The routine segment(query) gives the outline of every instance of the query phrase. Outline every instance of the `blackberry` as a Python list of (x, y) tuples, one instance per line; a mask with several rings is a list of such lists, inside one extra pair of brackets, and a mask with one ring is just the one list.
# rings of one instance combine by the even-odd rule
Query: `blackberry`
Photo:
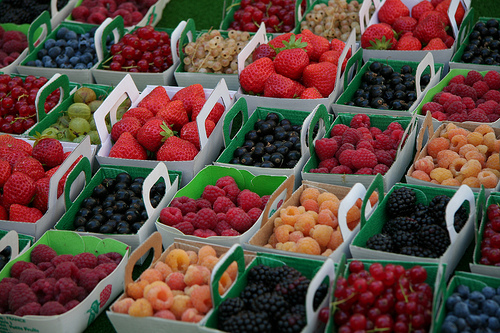
[[(445, 195), (439, 195), (434, 197), (429, 204), (429, 211), (434, 220), (435, 224), (436, 224), (445, 229), (446, 229), (446, 222), (445, 217), (446, 207), (449, 202), (451, 198)], [(463, 204), (456, 212), (454, 216), (454, 225), (456, 232), (460, 231), (467, 221), (469, 216), (466, 209)]]
[(303, 276), (287, 280), (286, 280), (276, 285), (275, 290), (286, 299), (289, 304), (304, 304), (306, 295), (310, 280)]
[(420, 203), (416, 203), (416, 208), (414, 213), (410, 215), (410, 219), (411, 218), (418, 222), (419, 225), (427, 225), (434, 224), (434, 220), (432, 216), (430, 215), (428, 207)]
[(393, 244), (391, 236), (390, 236), (386, 234), (376, 234), (368, 239), (366, 243), (367, 248), (380, 251), (391, 252), (393, 251)]
[(399, 252), (401, 248), (408, 246), (412, 246), (417, 245), (417, 240), (414, 233), (407, 231), (399, 230), (392, 234), (391, 237), (393, 244), (393, 250), (397, 252)]
[(306, 317), (306, 308), (304, 304), (297, 304), (291, 307), (289, 312), (293, 313), (297, 313), (302, 316), (305, 317)]
[(244, 310), (245, 304), (241, 298), (240, 297), (236, 297), (234, 298), (229, 298), (223, 301), (220, 305), (218, 311), (218, 316), (219, 328), (221, 325), (221, 323), (225, 322), (228, 318)]
[(246, 286), (241, 293), (240, 296), (244, 302), (246, 307), (249, 308), (252, 300), (263, 295), (263, 294), (270, 291), (266, 285), (262, 283), (253, 283)]
[(248, 284), (255, 283), (267, 283), (269, 282), (269, 278), (270, 272), (272, 268), (268, 266), (261, 264), (255, 266), (250, 269), (247, 275), (247, 278)]
[(415, 211), (416, 197), (415, 193), (411, 188), (401, 187), (394, 190), (389, 197), (387, 202), (386, 209), (387, 212), (390, 217), (403, 216), (407, 216), (411, 214)]
[(463, 227), (468, 220), (469, 216), (467, 210), (463, 204), (457, 211), (454, 216), (454, 227), (456, 232), (460, 232)]
[(444, 253), (450, 244), (450, 239), (447, 230), (444, 229), (437, 225), (429, 225), (427, 226), (423, 226), (419, 232), (417, 237), (421, 246), (424, 248), (430, 249), (433, 252), (439, 257)]
[(306, 317), (298, 313), (289, 312), (284, 315), (278, 320), (277, 325), (278, 331), (284, 333), (296, 333), (301, 332), (303, 328), (306, 324)]
[(269, 272), (268, 273), (267, 282), (269, 283), (270, 287), (270, 288), (274, 288), (277, 284), (283, 281), (292, 279), (300, 277), (302, 275), (299, 271), (294, 268), (290, 266), (285, 265), (283, 266), (275, 267), (271, 268)]
[(386, 222), (382, 230), (382, 233), (386, 233), (392, 236), (395, 232), (400, 231), (412, 232), (416, 232), (420, 230), (420, 226), (417, 221), (409, 217), (400, 216), (389, 220)]
[(263, 312), (267, 313), (270, 318), (274, 318), (281, 315), (282, 312), (289, 306), (287, 302), (283, 296), (275, 292), (267, 292), (260, 296), (255, 298), (250, 301), (250, 309), (255, 312)]
[(322, 283), (319, 287), (315, 293), (313, 303), (313, 309), (317, 309), (320, 304), (321, 304), (328, 292), (328, 285), (324, 283)]
[(272, 332), (272, 325), (267, 314), (263, 312), (257, 313), (250, 311), (243, 311), (239, 313), (228, 318), (219, 328), (224, 331), (233, 333), (262, 332)]
[(432, 258), (436, 258), (436, 254), (434, 253), (429, 249), (428, 249), (415, 245), (411, 246), (406, 246), (401, 248), (400, 250), (400, 254), (414, 256), (419, 257)]

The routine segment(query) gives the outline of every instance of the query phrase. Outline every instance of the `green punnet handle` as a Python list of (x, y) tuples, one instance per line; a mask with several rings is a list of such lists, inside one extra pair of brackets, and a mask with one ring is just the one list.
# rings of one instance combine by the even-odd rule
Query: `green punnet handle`
[(362, 64), (362, 56), (363, 50), (360, 48), (358, 51), (351, 55), (346, 64), (345, 70), (344, 73), (344, 88), (345, 90), (348, 85), (350, 80), (349, 79), (349, 75), (345, 75), (350, 71), (352, 66), (356, 63), (356, 72), (359, 72), (360, 69)]
[(446, 266), (442, 263), (439, 263), (437, 272), (436, 277), (436, 283), (433, 298), (433, 308), (432, 312), (433, 314), (433, 318), (437, 318), (437, 312), (443, 299), (443, 295), (446, 291), (446, 279), (444, 278), (446, 270)]
[(98, 62), (101, 63), (109, 53), (106, 48), (106, 40), (108, 35), (113, 34), (115, 43), (116, 43), (125, 35), (124, 21), (122, 16), (118, 15), (114, 19), (108, 18), (100, 25), (95, 34), (95, 43), (96, 53), (98, 57)]
[(452, 244), (454, 243), (458, 236), (454, 226), (454, 217), (456, 212), (461, 206), (464, 201), (469, 201), (469, 215), (475, 214), (476, 210), (476, 204), (473, 192), (469, 186), (465, 185), (461, 185), (459, 188), (450, 200), (446, 207), (445, 219), (451, 243)]
[[(52, 32), (52, 28), (50, 20), (50, 14), (48, 11), (44, 11), (33, 21), (28, 30), (28, 41), (29, 53), (33, 52), (36, 47), (36, 41), (35, 36), (36, 32), (41, 26), (45, 26), (44, 32), (42, 34), (39, 38), (39, 40), (44, 40), (46, 36)], [(45, 31), (45, 36), (43, 35)]]
[(35, 102), (37, 113), (37, 122), (41, 121), (46, 117), (45, 108), (45, 102), (49, 95), (55, 90), (59, 88), (62, 90), (58, 104), (58, 105), (69, 97), (70, 93), (69, 79), (66, 74), (62, 74), (57, 73), (38, 91)]
[(471, 20), (475, 17), (474, 13), (474, 9), (475, 8), (471, 7), (468, 14), (464, 16), (463, 20), (459, 29), (457, 40), (458, 45), (461, 45), (469, 34), (472, 28), (473, 20)]
[(180, 37), (178, 45), (175, 49), (179, 48), (178, 51), (181, 63), (180, 65), (183, 70), (184, 66), (184, 65), (183, 61), (185, 56), (184, 52), (184, 48), (189, 42), (193, 41), (197, 34), (196, 31), (195, 23), (193, 19), (189, 18), (186, 23), (186, 25), (183, 30)]
[(224, 141), (225, 147), (227, 147), (231, 141), (230, 135), (231, 133), (231, 129), (230, 127), (233, 120), (240, 111), (242, 115), (242, 123), (240, 129), (237, 130), (239, 131), (248, 120), (248, 109), (247, 102), (245, 97), (241, 97), (235, 102), (227, 113), (224, 117), (223, 123), (223, 127)]
[[(372, 182), (368, 188), (367, 188), (365, 196), (362, 203), (361, 210), (361, 218), (360, 216), (361, 229), (366, 223), (366, 207), (369, 202), (369, 199), (375, 190), (378, 192), (378, 199), (377, 206), (383, 201), (385, 195), (384, 192), (384, 186), (383, 177), (381, 174), (377, 174)], [(371, 208), (375, 210), (375, 206)]]
[(66, 211), (73, 203), (71, 200), (70, 195), (71, 186), (78, 176), (83, 172), (85, 176), (85, 187), (88, 185), (92, 177), (91, 172), (91, 167), (89, 159), (86, 157), (82, 157), (82, 158), (73, 169), (69, 174), (65, 183), (65, 191), (64, 189)]
[(233, 287), (241, 279), (243, 275), (245, 270), (245, 266), (244, 253), (242, 247), (238, 244), (234, 244), (227, 252), (223, 257), (215, 266), (211, 275), (211, 279), (210, 283), (212, 288), (212, 300), (213, 308), (217, 309), (219, 305), (224, 299), (219, 295), (219, 282), (223, 274), (231, 264), (236, 260), (238, 268), (238, 274), (236, 280), (237, 281), (233, 281)]
[[(331, 125), (331, 119), (326, 108), (324, 104), (318, 104), (312, 113), (312, 118), (308, 124), (304, 120), (301, 136), (301, 152), (303, 156), (306, 150), (306, 135), (304, 134), (304, 130), (307, 129), (307, 144), (309, 148), (309, 151), (312, 157), (314, 150), (314, 141), (318, 139), (323, 138), (327, 131)], [(323, 122), (323, 126), (321, 126), (315, 138), (313, 135), (314, 128), (321, 119)], [(307, 120), (310, 116), (305, 119)]]
[(486, 198), (485, 189), (483, 185), (482, 184), (478, 195), (476, 200), (477, 204), (476, 206), (475, 231), (479, 231), (480, 223), (482, 219), (483, 215), (485, 215), (486, 209), (487, 208), (486, 203)]

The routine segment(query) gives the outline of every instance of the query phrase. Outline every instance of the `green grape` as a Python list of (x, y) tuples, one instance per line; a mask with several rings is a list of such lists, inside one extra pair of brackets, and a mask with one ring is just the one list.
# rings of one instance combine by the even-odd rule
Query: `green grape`
[(80, 143), (85, 137), (86, 136), (78, 136), (80, 137), (76, 137), (75, 140), (74, 138), (72, 142), (76, 143)]
[(89, 135), (91, 140), (91, 144), (99, 144), (101, 143), (100, 138), (97, 131), (95, 130), (93, 130), (89, 132)]
[(70, 121), (69, 125), (69, 129), (75, 136), (79, 136), (86, 135), (91, 130), (89, 122), (86, 119), (82, 118), (74, 118)]
[(78, 118), (82, 118), (88, 121), (91, 117), (91, 111), (90, 107), (86, 104), (82, 103), (74, 103), (72, 104), (71, 104), (67, 111), (68, 115), (70, 119)]
[(62, 138), (59, 140), (68, 141), (73, 141), (73, 140), (76, 136), (68, 129), (70, 128), (65, 128), (60, 131), (61, 135), (62, 133)]
[(92, 118), (89, 123), (92, 131), (95, 130), (96, 130), (96, 126), (94, 118), (92, 116)]
[(117, 120), (121, 120), (123, 116), (123, 115), (127, 110), (127, 108), (124, 108), (120, 107), (117, 111), (116, 116)]
[(63, 126), (67, 127), (69, 126), (70, 118), (67, 116), (65, 115), (58, 118), (58, 123), (62, 125)]
[(57, 139), (58, 133), (59, 135), (59, 130), (53, 127), (49, 127), (44, 130), (41, 134), (46, 137), (53, 138)]

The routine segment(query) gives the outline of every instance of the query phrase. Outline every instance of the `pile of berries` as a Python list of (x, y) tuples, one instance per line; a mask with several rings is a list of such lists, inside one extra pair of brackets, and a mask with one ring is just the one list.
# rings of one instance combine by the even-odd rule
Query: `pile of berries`
[[(343, 238), (338, 223), (338, 212), (340, 201), (335, 194), (327, 192), (321, 192), (315, 188), (311, 187), (303, 190), (299, 197), (300, 206), (291, 205), (281, 209), (279, 216), (274, 221), (274, 229), (265, 247), (281, 250), (316, 255), (330, 256), (343, 241)], [(348, 228), (352, 230), (359, 224), (361, 213), (361, 199), (347, 213), (346, 219)], [(376, 192), (369, 200), (373, 206), (377, 201)]]
[(441, 132), (438, 136), (432, 138), (426, 146), (427, 154), (416, 161), (410, 176), (420, 180), (448, 186), (459, 186), (464, 184), (477, 189), (482, 185), (487, 188), (495, 188), (500, 178), (500, 140), (498, 140), (492, 127), (486, 124), (480, 125), (471, 131), (458, 127), (451, 122)]
[[(370, 249), (419, 257), (440, 258), (451, 244), (445, 220), (446, 207), (451, 198), (446, 195), (436, 195), (427, 206), (417, 202), (415, 190), (405, 187), (399, 187), (389, 195), (385, 209), (388, 219), (383, 225), (382, 232), (371, 237), (366, 241), (366, 247)], [(454, 215), (454, 228), (458, 234), (470, 217), (467, 210), (463, 204)]]
[(256, 193), (247, 189), (240, 190), (235, 180), (230, 176), (225, 176), (218, 179), (215, 185), (206, 185), (201, 197), (202, 198), (194, 199), (184, 196), (174, 198), (169, 207), (163, 208), (160, 214), (159, 221), (164, 224), (175, 228), (187, 235), (192, 235), (205, 238), (212, 236), (237, 236), (244, 233), (253, 226), (259, 218), (269, 199), (270, 195), (265, 195), (261, 197)]
[(489, 265), (500, 266), (500, 207), (496, 204), (490, 204), (487, 209), (487, 221), (485, 225), (482, 241), (480, 245), (481, 251), (481, 257), (479, 263), (485, 265)]
[(157, 31), (153, 26), (145, 26), (124, 35), (120, 41), (110, 47), (110, 53), (111, 57), (102, 63), (102, 68), (114, 71), (162, 73), (172, 66), (173, 62), (170, 41), (170, 37), (166, 31)]
[(432, 321), (433, 288), (426, 282), (428, 273), (424, 267), (416, 265), (407, 269), (400, 265), (388, 264), (384, 266), (379, 263), (372, 263), (367, 270), (361, 261), (352, 261), (349, 265), (349, 274), (347, 278), (343, 277), (338, 278), (334, 294), (336, 299), (333, 305), (333, 318), (339, 332), (372, 331), (405, 332), (428, 332)]
[[(456, 332), (477, 331), (496, 332), (500, 331), (500, 288), (494, 288), (490, 286), (486, 286), (480, 289), (475, 284), (479, 282), (471, 281), (478, 290), (472, 290), (466, 285), (461, 284), (456, 287), (453, 293), (449, 296), (444, 305), (446, 310), (446, 316), (440, 328), (442, 332)], [(484, 285), (483, 280), (480, 284)]]
[(140, 1), (132, 0), (128, 1), (118, 0), (84, 0), (72, 10), (72, 17), (74, 21), (99, 25), (108, 17), (113, 18), (117, 16), (122, 16), (125, 26), (128, 27), (135, 25), (141, 21), (151, 6), (155, 4), (158, 0), (150, 0)]
[[(45, 11), (51, 12), (51, 1), (47, 0), (4, 0), (0, 2), (0, 23), (12, 23), (17, 25), (30, 24), (41, 14)], [(58, 12), (67, 5), (69, 1), (67, 0), (56, 0)], [(52, 13), (54, 16), (56, 13)]]
[[(369, 65), (369, 70), (362, 74), (362, 79), (359, 87), (355, 92), (351, 100), (345, 103), (345, 105), (385, 110), (408, 110), (417, 99), (415, 74), (414, 76), (412, 66), (406, 65), (401, 67), (400, 73), (394, 71), (390, 65), (385, 65), (376, 61)], [(430, 74), (425, 74), (421, 76), (420, 87), (422, 91), (430, 81)]]
[[(106, 234), (135, 234), (149, 218), (143, 202), (143, 187), (144, 177), (139, 177), (133, 178), (127, 173), (124, 172), (117, 175), (113, 178), (104, 178), (102, 182), (93, 189), (91, 196), (83, 199), (73, 221), (74, 230), (80, 232), (96, 232)], [(150, 193), (151, 203), (154, 208), (158, 205), (165, 193), (165, 183), (159, 181), (151, 189)]]
[[(150, 316), (167, 319), (195, 323), (199, 322), (212, 308), (211, 281), (211, 275), (214, 267), (221, 257), (210, 244), (200, 248), (197, 253), (190, 250), (186, 251), (180, 248), (173, 249), (156, 262), (154, 267), (146, 269), (136, 282), (129, 283), (126, 287), (126, 295), (111, 306), (113, 312), (128, 314), (135, 317), (146, 317)], [(234, 261), (222, 275), (219, 281), (219, 294), (224, 294), (229, 288), (237, 277), (238, 267)]]
[[(299, 34), (287, 33), (274, 38), (267, 44), (262, 44), (254, 50), (252, 58), (253, 62), (247, 66), (241, 71), (239, 79), (242, 90), (248, 94), (259, 95), (276, 98), (295, 98), (306, 99), (327, 98), (335, 88), (335, 79), (337, 74), (338, 60), (346, 44), (336, 38), (330, 42), (325, 37), (314, 35), (310, 30), (306, 29)], [(350, 54), (347, 55), (342, 68), (344, 68)]]
[[(10, 277), (3, 278), (0, 282), (0, 313), (9, 313), (18, 316), (36, 315), (49, 316), (62, 314), (74, 308), (92, 292), (98, 283), (112, 273), (122, 260), (122, 255), (116, 252), (101, 254), (97, 256), (89, 252), (84, 252), (76, 255), (68, 254), (58, 254), (50, 247), (44, 244), (39, 244), (32, 249), (30, 262), (18, 261), (13, 264), (10, 271)], [(100, 304), (101, 308), (108, 301), (111, 293), (111, 284), (100, 293)]]
[(397, 148), (403, 138), (404, 130), (399, 122), (391, 122), (384, 131), (376, 127), (371, 127), (369, 116), (362, 114), (358, 114), (351, 119), (350, 127), (344, 124), (337, 124), (332, 127), (329, 138), (323, 138), (315, 142), (315, 151), (320, 161), (317, 168), (311, 169), (308, 172), (315, 173), (358, 174), (375, 175), (379, 173), (383, 175), (387, 172), (395, 160)]
[(1, 271), (4, 267), (9, 261), (11, 257), (11, 248), (12, 247), (8, 246), (1, 251), (0, 252), (0, 269)]
[(300, 134), (302, 129), (302, 125), (293, 125), (289, 119), (285, 118), (281, 120), (278, 114), (274, 113), (268, 113), (264, 119), (258, 119), (254, 125), (254, 129), (245, 134), (245, 141), (242, 146), (236, 148), (233, 153), (233, 158), (228, 163), (269, 168), (294, 168), (301, 157), (301, 149)]
[[(124, 113), (121, 120), (114, 124), (111, 130), (111, 139), (115, 142), (108, 157), (144, 160), (149, 159), (155, 159), (159, 161), (185, 161), (194, 160), (200, 149), (200, 141), (196, 119), (206, 101), (204, 89), (200, 84), (194, 84), (178, 91), (171, 99), (163, 86), (157, 86), (134, 107)], [(221, 103), (216, 103), (205, 121), (206, 136), (209, 137), (226, 109)], [(175, 130), (179, 136), (174, 135)]]
[[(390, 0), (385, 2), (380, 8), (378, 14), (378, 19), (380, 23), (369, 26), (361, 36), (361, 47), (369, 49), (410, 51), (415, 50), (436, 50), (447, 49), (453, 46), (455, 41), (453, 37), (448, 15), (448, 9), (452, 0), (433, 0), (431, 1), (423, 0), (411, 8), (411, 17), (409, 8), (400, 0)], [(464, 6), (460, 3), (454, 17), (459, 27), (465, 13)]]
[(17, 30), (5, 31), (3, 27), (0, 27), (0, 46), (1, 44), (0, 53), (0, 67), (8, 66), (14, 61), (15, 61), (20, 54), (28, 47), (27, 39), (26, 35), (22, 32)]
[(500, 73), (493, 71), (488, 71), (484, 76), (476, 71), (470, 70), (465, 78), (463, 75), (458, 75), (452, 78), (446, 87), (432, 98), (432, 102), (425, 103), (422, 108), (422, 113), (431, 112), (432, 116), (440, 121), (447, 120), (457, 122), (471, 121), (478, 122), (494, 122), (500, 118)]
[(490, 19), (485, 22), (481, 21), (476, 23), (472, 31), (469, 35), (469, 44), (466, 45), (460, 61), (466, 63), (491, 65), (498, 66), (500, 63), (500, 56), (499, 52), (500, 46), (499, 33), (499, 21), (495, 19)]
[[(217, 312), (219, 329), (226, 332), (240, 333), (261, 332), (265, 333), (278, 332), (300, 333), (307, 324), (305, 306), (306, 295), (310, 282), (301, 272), (290, 266), (270, 267), (261, 263), (249, 269), (247, 276), (247, 284), (238, 297), (225, 299), (220, 305)], [(314, 296), (313, 309), (317, 308), (327, 294), (327, 284), (321, 284)]]

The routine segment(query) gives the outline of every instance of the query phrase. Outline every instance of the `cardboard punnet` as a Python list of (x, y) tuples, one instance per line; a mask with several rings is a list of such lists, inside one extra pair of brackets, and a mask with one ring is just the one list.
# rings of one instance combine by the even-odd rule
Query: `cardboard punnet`
[[(339, 58), (337, 71), (335, 79), (335, 88), (327, 98), (309, 99), (283, 98), (274, 98), (254, 95), (250, 95), (244, 92), (240, 86), (236, 94), (236, 98), (245, 97), (247, 101), (249, 110), (255, 110), (258, 106), (262, 106), (292, 110), (311, 110), (315, 108), (317, 104), (324, 104), (329, 112), (332, 104), (338, 97), (343, 89), (344, 82), (349, 82), (351, 74), (346, 71), (342, 72), (342, 65), (350, 49), (353, 56), (357, 49), (357, 45), (355, 41), (355, 31), (353, 30)], [(265, 25), (261, 24), (259, 30), (245, 47), (238, 55), (238, 72), (240, 75), (245, 67), (246, 59), (251, 56), (252, 52), (260, 45), (269, 42), (265, 33)], [(348, 80), (344, 79), (346, 76)]]
[[(455, 41), (452, 47), (444, 50), (434, 50), (430, 51), (433, 55), (435, 62), (444, 64), (444, 71), (447, 72), (449, 67), (449, 62), (453, 55), (457, 46), (465, 37), (468, 31), (469, 25), (467, 20), (472, 20), (473, 14), (469, 9), (471, 7), (465, 4), (465, 13), (460, 32), (455, 19), (455, 13), (461, 0), (452, 0), (448, 9), (448, 16)], [(414, 51), (382, 50), (363, 49), (363, 59), (366, 61), (371, 58), (412, 61), (421, 61), (429, 51), (424, 50)], [(363, 1), (359, 14), (361, 31), (362, 34), (368, 26), (379, 23), (378, 16), (378, 12), (385, 1), (373, 0)], [(422, 0), (401, 0), (407, 6), (411, 13), (412, 8)], [(369, 9), (372, 4), (375, 5), (375, 11), (370, 19)]]
[[(187, 251), (193, 251), (197, 253), (201, 247), (208, 245), (213, 247), (218, 257), (224, 256), (218, 263), (227, 262), (231, 259), (227, 252), (231, 250), (231, 248), (203, 242), (199, 242), (177, 239), (162, 252), (162, 236), (157, 232), (155, 232), (131, 254), (127, 265), (124, 272), (124, 287), (135, 280), (132, 279), (132, 271), (137, 260), (146, 254), (150, 249), (154, 249), (154, 257), (150, 267), (154, 267), (157, 262), (164, 262), (170, 252), (175, 249), (181, 249)], [(134, 317), (124, 314), (113, 312), (113, 304), (106, 313), (114, 328), (118, 333), (135, 331), (158, 332), (167, 330), (169, 332), (198, 332), (208, 316), (214, 310), (210, 310), (199, 323), (191, 323), (178, 320), (172, 320), (154, 317)], [(248, 251), (238, 253), (237, 263), (243, 262), (243, 267), (238, 267), (239, 270), (243, 270), (254, 261), (256, 254)], [(126, 291), (115, 302), (127, 297)], [(211, 282), (214, 279), (215, 269), (212, 271)]]
[(50, 2), (51, 24), (53, 26), (58, 26), (62, 22), (69, 16), (76, 5), (78, 1), (79, 0), (69, 0), (64, 7), (59, 10), (58, 7), (58, 1), (56, 0), (51, 0)]
[[(261, 215), (251, 228), (244, 233), (238, 236), (210, 236), (205, 240), (215, 244), (226, 246), (230, 246), (237, 243), (242, 244), (250, 239), (260, 227), (264, 217), (270, 217), (293, 193), (294, 176), (260, 175), (255, 176), (246, 170), (242, 170), (226, 167), (209, 165), (199, 172), (189, 183), (176, 193), (175, 198), (185, 196), (195, 199), (202, 197), (202, 193), (207, 185), (215, 185), (218, 179), (224, 176), (230, 176), (234, 178), (240, 190), (247, 189), (257, 193), (260, 196), (267, 195), (271, 196)], [(168, 246), (173, 242), (175, 238), (179, 238), (197, 241), (200, 237), (190, 235), (186, 235), (176, 228), (166, 225), (157, 220), (156, 225), (157, 230), (161, 233), (163, 240), (164, 247)]]
[(2, 251), (9, 246), (11, 249), (11, 253), (9, 261), (14, 259), (21, 254), (27, 251), (30, 247), (34, 237), (18, 234), (15, 230), (5, 231), (0, 229), (0, 251)]
[[(196, 120), (200, 134), (200, 140), (201, 148), (197, 156), (192, 161), (165, 161), (169, 170), (182, 171), (182, 179), (181, 186), (185, 185), (205, 166), (212, 163), (217, 157), (223, 144), (222, 131), (222, 121), (218, 122), (211, 135), (207, 139), (204, 123), (207, 117), (215, 104), (222, 101), (226, 111), (230, 108), (233, 102), (232, 93), (228, 91), (225, 83), (222, 78), (221, 81), (215, 89), (204, 89), (207, 100)], [(132, 107), (137, 106), (139, 102), (155, 88), (155, 86), (148, 86), (140, 94), (130, 75), (127, 75), (115, 88), (108, 97), (94, 114), (96, 125), (101, 141), (102, 145), (96, 157), (100, 165), (120, 165), (137, 166), (149, 168), (153, 168), (160, 161), (150, 160), (136, 160), (115, 158), (109, 157), (109, 153), (112, 147), (111, 135), (105, 125), (105, 117), (109, 113), (111, 120), (111, 124), (116, 123), (116, 111), (122, 101), (128, 96), (132, 103)], [(165, 88), (170, 98), (183, 87), (171, 87), (169, 86)]]
[[(64, 197), (57, 197), (57, 192), (59, 180), (63, 177), (64, 174), (81, 155), (82, 158), (70, 173), (67, 178), (67, 186), (70, 186), (69, 196), (73, 198), (84, 188), (84, 183), (89, 181), (91, 177), (90, 173), (83, 170), (85, 174), (85, 181), (81, 175), (82, 165), (86, 164), (90, 165), (95, 153), (95, 145), (93, 149), (90, 144), (90, 138), (87, 137), (79, 144), (63, 142), (62, 145), (65, 152), (71, 151), (72, 152), (65, 160), (51, 177), (48, 201), (48, 209), (41, 219), (34, 223), (19, 222), (4, 220), (0, 220), (0, 229), (9, 230), (15, 230), (20, 233), (32, 236), (38, 240), (48, 229), (52, 228), (59, 217), (63, 215), (65, 210)], [(34, 140), (21, 138), (32, 145), (34, 144)]]
[[(384, 187), (386, 191), (403, 177), (404, 173), (412, 159), (414, 149), (417, 123), (416, 117), (394, 117), (382, 115), (369, 115), (372, 126), (385, 130), (391, 122), (399, 122), (405, 130), (403, 137), (407, 140), (401, 140), (393, 163), (383, 178)], [(359, 182), (368, 188), (377, 175), (337, 174), (313, 173), (310, 170), (318, 167), (320, 161), (315, 151), (314, 142), (309, 142), (309, 148), (311, 151), (311, 156), (305, 165), (302, 171), (302, 179), (323, 183), (345, 186), (351, 186)], [(338, 115), (333, 123), (331, 128), (327, 129), (327, 133), (325, 137), (329, 138), (333, 126), (340, 124), (350, 125), (350, 121), (356, 115), (343, 113)]]
[(133, 72), (119, 71), (113, 71), (102, 66), (108, 65), (111, 58), (110, 52), (105, 50), (105, 45), (107, 36), (113, 34), (116, 42), (120, 40), (126, 33), (124, 26), (123, 19), (120, 15), (113, 19), (107, 18), (96, 32), (95, 38), (96, 42), (96, 50), (98, 58), (98, 63), (91, 70), (93, 77), (98, 84), (115, 85), (127, 75), (131, 75), (135, 83), (139, 90), (144, 90), (147, 85), (175, 85), (174, 72), (179, 63), (179, 57), (175, 51), (177, 50), (177, 43), (186, 24), (186, 21), (181, 21), (175, 29), (167, 29), (155, 28), (155, 30), (167, 32), (171, 36), (170, 40), (171, 52), (173, 63), (168, 69), (160, 73)]
[[(300, 207), (300, 197), (304, 190), (308, 188), (317, 188), (321, 193), (326, 192), (333, 193), (341, 200), (338, 212), (338, 223), (344, 242), (334, 250), (332, 254), (328, 256), (318, 255), (312, 255), (295, 252), (292, 254), (295, 256), (309, 259), (322, 260), (329, 258), (338, 263), (343, 256), (350, 257), (349, 245), (359, 230), (361, 225), (361, 221), (352, 231), (348, 228), (346, 219), (347, 213), (355, 204), (358, 198), (364, 200), (366, 192), (366, 188), (361, 184), (357, 183), (352, 188), (305, 181), (281, 207), (281, 209), (277, 211), (268, 219), (264, 218), (262, 226), (252, 238), (244, 245), (247, 249), (258, 252), (265, 252), (276, 253), (282, 255), (291, 255), (292, 252), (265, 247), (274, 231), (274, 222), (276, 218), (280, 216), (280, 210), (292, 206)], [(365, 219), (365, 215), (361, 218)]]
[[(368, 219), (352, 242), (350, 248), (353, 258), (358, 259), (388, 260), (405, 261), (416, 261), (434, 263), (443, 263), (447, 264), (446, 278), (450, 277), (465, 251), (473, 238), (475, 220), (476, 218), (476, 205), (480, 197), (484, 196), (484, 192), (476, 194), (466, 185), (462, 185), (458, 190), (442, 189), (438, 189), (422, 186), (397, 183), (391, 189), (385, 196), (381, 196), (379, 189), (379, 205)], [(417, 202), (426, 205), (437, 195), (448, 195), (451, 199), (446, 207), (446, 213), (445, 217), (447, 229), (451, 243), (443, 254), (438, 258), (426, 258), (368, 249), (366, 245), (367, 240), (372, 236), (380, 233), (384, 225), (389, 219), (386, 209), (388, 199), (394, 190), (403, 187), (411, 188), (416, 194)], [(454, 215), (464, 202), (468, 202), (468, 206), (469, 218), (461, 230), (457, 233), (454, 226)], [(367, 195), (377, 188), (381, 189), (381, 180), (379, 176), (367, 191)]]
[[(316, 137), (320, 138), (324, 135), (326, 128), (330, 128), (331, 116), (328, 114), (325, 106), (321, 104), (317, 105), (312, 112), (269, 108), (259, 107), (255, 110), (249, 110), (246, 103), (246, 97), (240, 97), (228, 112), (224, 118), (224, 135), (225, 149), (214, 163), (216, 165), (229, 167), (246, 170), (255, 175), (289, 175), (293, 174), (295, 177), (295, 182), (294, 189), (301, 185), (301, 171), (304, 165), (310, 156), (310, 152), (307, 146), (308, 140), (307, 136), (314, 133), (309, 128), (314, 128), (317, 123), (320, 126)], [(302, 125), (300, 136), (301, 150), (301, 157), (293, 168), (266, 168), (230, 163), (235, 150), (243, 145), (245, 141), (245, 136), (249, 131), (254, 129), (254, 124), (260, 119), (265, 119), (266, 115), (271, 112), (276, 112), (280, 117), (280, 119), (289, 119), (293, 125)], [(231, 138), (229, 134), (234, 130), (231, 126), (232, 121), (240, 112), (243, 117), (243, 122), (237, 134)]]
[(59, 315), (49, 316), (19, 316), (4, 314), (0, 314), (0, 331), (20, 333), (24, 332), (59, 333), (81, 332), (85, 330), (115, 297), (119, 295), (123, 289), (123, 275), (128, 261), (129, 249), (127, 245), (112, 239), (106, 239), (102, 240), (91, 236), (81, 236), (73, 232), (49, 230), (25, 253), (10, 261), (0, 273), (0, 279), (10, 276), (10, 271), (13, 264), (18, 261), (30, 261), (30, 253), (36, 245), (43, 244), (47, 245), (54, 249), (58, 255), (65, 254), (76, 255), (85, 252), (90, 252), (96, 255), (112, 252), (118, 252), (124, 257), (112, 273), (100, 281), (89, 295), (75, 307), (69, 311)]
[[(457, 189), (457, 186), (450, 186), (432, 183), (427, 181), (418, 179), (411, 176), (411, 175), (415, 169), (415, 163), (418, 159), (423, 158), (428, 155), (427, 150), (428, 142), (434, 138), (440, 137), (441, 132), (446, 129), (447, 123), (440, 124), (434, 132), (434, 120), (429, 111), (419, 131), (416, 141), (415, 151), (415, 157), (405, 176), (406, 181), (408, 184), (412, 184), (446, 189)], [(463, 128), (469, 131), (473, 132), (476, 128), (484, 123), (468, 122), (462, 123), (455, 123), (459, 128)], [(487, 197), (494, 191), (498, 191), (500, 188), (500, 180), (494, 188), (485, 188), (484, 191)], [(500, 128), (493, 128), (496, 137), (500, 139)], [(481, 188), (472, 188), (472, 192), (480, 192)], [(430, 138), (424, 142), (425, 137)]]
[[(401, 60), (371, 59), (366, 62), (361, 69), (357, 70), (356, 75), (349, 84), (346, 80), (343, 86), (345, 90), (340, 91), (340, 96), (331, 106), (333, 110), (334, 114), (345, 113), (358, 113), (397, 116), (411, 116), (428, 91), (440, 81), (443, 64), (435, 64), (432, 53), (428, 52), (420, 62), (406, 61)], [(364, 107), (345, 105), (345, 103), (353, 100), (356, 92), (363, 81), (363, 77), (364, 73), (368, 72), (371, 64), (376, 61), (390, 65), (395, 72), (399, 72), (403, 66), (408, 65), (415, 71), (415, 84), (416, 100), (410, 104), (408, 110), (388, 110), (376, 109), (369, 107)], [(348, 61), (346, 68), (346, 73), (350, 70), (352, 65), (356, 62), (360, 63), (363, 53), (367, 51), (360, 48)], [(420, 84), (422, 74), (430, 74), (430, 81), (423, 90)]]

